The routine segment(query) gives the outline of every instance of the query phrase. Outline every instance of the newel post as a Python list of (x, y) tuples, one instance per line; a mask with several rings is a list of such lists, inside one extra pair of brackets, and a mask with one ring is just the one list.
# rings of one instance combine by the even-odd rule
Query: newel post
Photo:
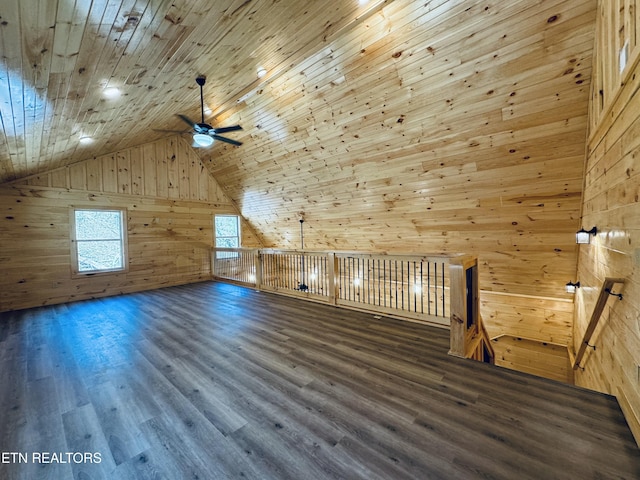
[(477, 261), (475, 257), (465, 256), (451, 259), (450, 266), (450, 345), (449, 355), (467, 358), (467, 345), (469, 341), (477, 332), (479, 321), (479, 306)]
[(214, 247), (212, 248), (211, 249), (211, 256), (210, 260), (211, 266), (210, 264), (211, 272), (211, 278), (215, 280), (216, 274), (216, 261), (217, 253), (215, 247)]
[(261, 286), (263, 282), (263, 271), (262, 258), (263, 260), (262, 252), (259, 248), (255, 253), (254, 258), (255, 282), (255, 286), (256, 290), (260, 290)]
[(339, 270), (338, 262), (338, 258), (334, 252), (328, 252), (328, 279), (329, 299), (330, 303), (334, 305), (337, 303), (338, 293), (338, 284), (337, 277)]

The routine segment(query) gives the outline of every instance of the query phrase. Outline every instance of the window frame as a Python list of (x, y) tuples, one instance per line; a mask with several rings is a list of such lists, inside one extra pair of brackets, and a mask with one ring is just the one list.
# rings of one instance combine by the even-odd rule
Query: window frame
[[(237, 238), (238, 247), (230, 247), (233, 248), (241, 248), (242, 245), (241, 216), (237, 214), (214, 214), (213, 223), (213, 234), (214, 248), (228, 248), (226, 247), (217, 247), (217, 238)], [(237, 227), (237, 236), (218, 236), (216, 226), (216, 217), (233, 217), (236, 219)], [(239, 256), (239, 252), (216, 252), (216, 259), (222, 260), (236, 258)]]
[[(72, 206), (70, 209), (70, 239), (71, 261), (71, 272), (72, 278), (81, 278), (89, 276), (95, 276), (126, 273), (129, 270), (127, 222), (128, 218), (127, 209), (124, 207), (111, 207), (95, 206)], [(77, 240), (76, 215), (76, 211), (115, 212), (119, 212), (121, 216), (121, 229), (122, 267), (120, 268), (85, 271), (80, 271), (78, 251), (78, 245), (86, 240)]]

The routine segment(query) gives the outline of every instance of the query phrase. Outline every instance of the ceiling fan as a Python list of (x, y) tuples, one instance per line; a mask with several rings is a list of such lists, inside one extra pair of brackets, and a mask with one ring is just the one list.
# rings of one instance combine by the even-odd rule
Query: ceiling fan
[(203, 87), (206, 81), (206, 77), (201, 75), (196, 78), (196, 83), (200, 86), (201, 109), (201, 123), (194, 122), (186, 116), (181, 114), (176, 114), (180, 118), (192, 128), (193, 132), (194, 147), (209, 147), (217, 140), (237, 146), (242, 145), (242, 142), (237, 141), (218, 134), (242, 130), (242, 127), (238, 125), (227, 127), (215, 128), (205, 122), (204, 117)]

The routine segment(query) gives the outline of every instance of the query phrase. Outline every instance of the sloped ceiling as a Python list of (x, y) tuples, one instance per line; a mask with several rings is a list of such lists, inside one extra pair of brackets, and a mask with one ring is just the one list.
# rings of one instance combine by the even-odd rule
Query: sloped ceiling
[[(484, 288), (512, 293), (557, 296), (563, 284), (575, 276), (576, 252), (573, 235), (579, 224), (596, 0), (494, 1), (456, 0), (320, 1), (276, 0), (72, 1), (5, 0), (0, 7), (0, 111), (4, 133), (0, 147), (0, 183), (161, 138), (161, 130), (183, 130), (176, 112), (199, 118), (199, 94), (194, 78), (206, 74), (205, 103), (213, 110), (207, 121), (217, 127), (239, 123), (245, 130), (228, 135), (244, 143), (240, 148), (218, 143), (197, 153), (268, 246), (299, 247), (299, 219), (305, 219), (305, 248), (321, 248), (429, 252), (466, 252), (481, 255)], [(123, 95), (113, 100), (103, 96), (107, 87), (118, 87)], [(93, 144), (80, 145), (81, 136), (92, 136)], [(256, 75), (260, 66), (268, 72), (261, 79)]]

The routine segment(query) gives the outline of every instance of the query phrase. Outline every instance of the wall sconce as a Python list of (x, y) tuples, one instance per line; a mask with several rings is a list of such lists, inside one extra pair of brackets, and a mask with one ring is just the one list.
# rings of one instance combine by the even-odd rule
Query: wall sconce
[(591, 240), (591, 235), (595, 236), (597, 233), (597, 229), (595, 226), (590, 230), (586, 231), (583, 227), (577, 232), (576, 233), (576, 243), (579, 244), (589, 244)]
[(575, 293), (577, 288), (580, 288), (580, 282), (572, 283), (574, 282), (569, 282), (565, 285), (565, 289), (566, 293), (574, 294)]

